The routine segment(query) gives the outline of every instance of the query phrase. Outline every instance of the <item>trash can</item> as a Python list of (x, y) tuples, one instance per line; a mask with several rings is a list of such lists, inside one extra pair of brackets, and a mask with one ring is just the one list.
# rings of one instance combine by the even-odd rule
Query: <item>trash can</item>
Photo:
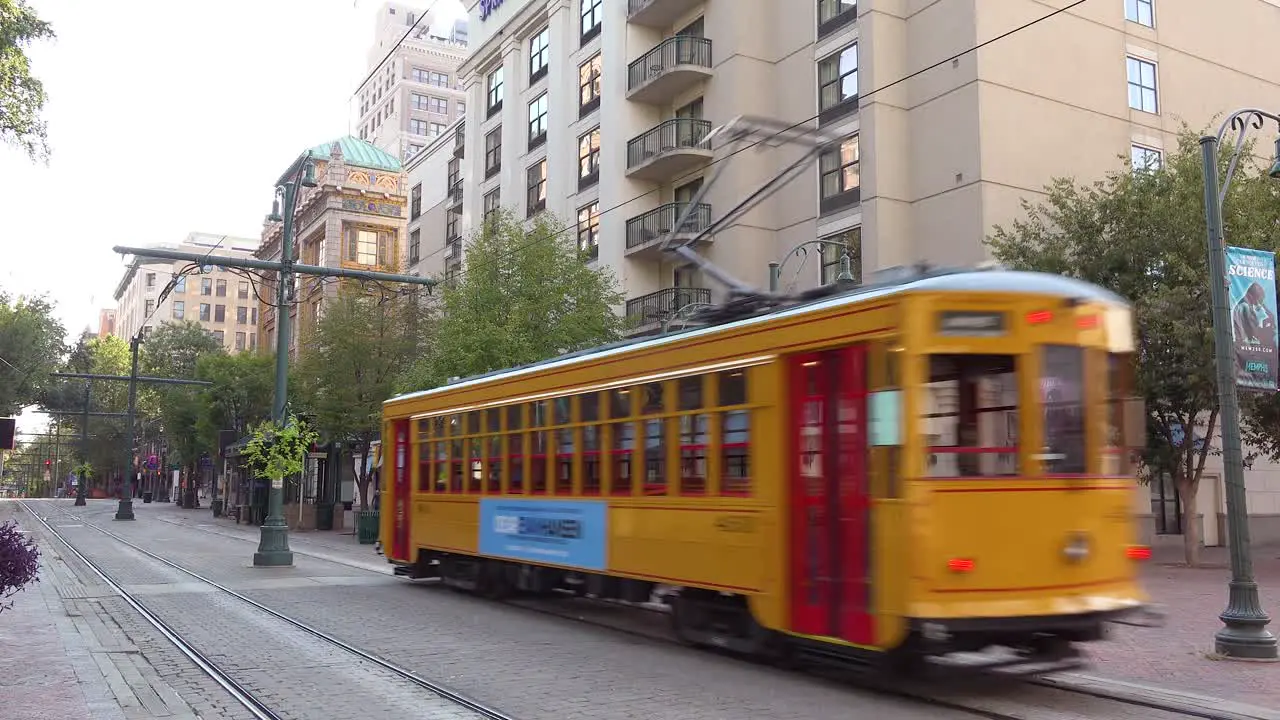
[(142, 499), (144, 504), (148, 504), (153, 502), (153, 493), (148, 491), (142, 493)]
[(367, 510), (356, 512), (357, 533), (357, 537), (359, 544), (373, 544), (377, 542), (379, 535), (379, 523), (380, 517), (378, 511)]
[(214, 517), (219, 517), (223, 515), (223, 509), (224, 501), (221, 499), (214, 499), (211, 503), (212, 512)]
[(331, 503), (317, 503), (315, 507), (315, 516), (316, 530), (321, 531), (332, 531), (334, 526), (333, 517), (334, 505)]

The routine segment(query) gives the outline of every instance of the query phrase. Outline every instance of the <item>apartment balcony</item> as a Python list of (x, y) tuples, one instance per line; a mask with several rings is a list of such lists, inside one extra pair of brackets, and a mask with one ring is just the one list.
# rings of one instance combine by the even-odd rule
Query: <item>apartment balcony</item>
[(445, 257), (446, 261), (460, 261), (462, 254), (462, 247), (461, 238), (449, 238), (447, 241), (447, 251)]
[(665, 121), (627, 143), (627, 175), (635, 179), (658, 181), (668, 180), (712, 160), (713, 151), (702, 144), (711, 129), (711, 121), (689, 118), (676, 118)]
[(628, 21), (634, 24), (651, 27), (664, 28), (669, 27), (698, 6), (703, 0), (628, 0)]
[(631, 63), (628, 68), (628, 100), (652, 104), (671, 104), (674, 98), (713, 75), (712, 54), (712, 41), (705, 38), (677, 35), (663, 41), (644, 55)]
[(683, 308), (696, 304), (708, 304), (711, 300), (711, 290), (703, 288), (673, 287), (628, 300), (626, 304), (625, 317), (629, 334), (643, 334), (658, 328)]
[[(626, 256), (651, 256), (656, 259), (662, 252), (660, 243), (675, 226), (677, 221), (690, 205), (687, 203), (668, 203), (653, 210), (629, 219), (626, 224)], [(678, 241), (690, 239), (710, 226), (711, 206), (706, 203), (699, 203), (679, 232), (674, 234), (674, 239)]]
[(460, 123), (456, 129), (454, 135), (454, 140), (453, 157), (461, 159), (465, 157), (465, 123)]
[(460, 178), (449, 187), (448, 197), (450, 201), (449, 206), (453, 207), (461, 204), (464, 198), (464, 186), (463, 182)]

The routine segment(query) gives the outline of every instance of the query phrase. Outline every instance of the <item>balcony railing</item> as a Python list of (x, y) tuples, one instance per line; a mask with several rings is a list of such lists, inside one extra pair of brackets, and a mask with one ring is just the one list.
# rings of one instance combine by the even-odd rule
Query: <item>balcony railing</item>
[(628, 322), (634, 326), (664, 321), (685, 306), (700, 303), (710, 303), (711, 297), (710, 289), (701, 288), (673, 287), (628, 300), (626, 304), (626, 317)]
[[(697, 68), (696, 77), (689, 78), (680, 84), (682, 89), (691, 85), (701, 77), (708, 75), (712, 65), (712, 41), (701, 37), (678, 35), (665, 40), (644, 55), (631, 63), (628, 68), (628, 92), (633, 93), (646, 85), (655, 84), (661, 79), (679, 68)], [(670, 86), (674, 83), (662, 83)]]
[[(626, 224), (626, 249), (633, 249), (657, 240), (673, 230), (677, 222), (689, 206), (689, 203), (668, 203), (651, 211), (628, 220)], [(706, 203), (699, 203), (679, 232), (684, 233), (695, 233), (703, 231), (710, 225), (711, 205)]]
[(465, 154), (465, 123), (460, 123), (456, 129), (454, 135), (454, 142), (453, 155), (457, 158), (463, 158)]
[(683, 149), (700, 150), (699, 146), (711, 130), (711, 122), (707, 120), (688, 118), (675, 118), (663, 122), (645, 133), (629, 141), (627, 147), (627, 167), (629, 172), (645, 164)]
[(460, 239), (455, 239), (447, 241), (446, 260), (455, 260), (461, 258), (461, 244)]
[(464, 198), (463, 180), (459, 179), (452, 184), (449, 189), (449, 197), (453, 204), (460, 203)]

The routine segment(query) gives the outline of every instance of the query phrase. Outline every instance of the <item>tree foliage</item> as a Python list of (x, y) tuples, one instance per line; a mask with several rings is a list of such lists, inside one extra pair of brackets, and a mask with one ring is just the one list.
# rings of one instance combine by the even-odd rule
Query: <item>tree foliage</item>
[(303, 468), (305, 455), (317, 439), (319, 434), (291, 415), (282, 422), (264, 421), (254, 428), (251, 439), (246, 445), (243, 453), (248, 466), (261, 476), (276, 481), (299, 474)]
[(233, 430), (240, 436), (247, 432), (251, 426), (270, 417), (274, 386), (274, 356), (255, 353), (242, 353), (234, 355), (210, 353), (197, 360), (195, 374), (198, 379), (214, 383), (200, 392), (200, 403), (203, 407), (197, 426), (200, 442), (207, 447), (216, 447), (218, 432), (222, 430)]
[[(410, 363), (426, 351), (431, 328), (431, 319), (421, 291), (389, 296), (381, 293), (372, 294), (357, 285), (348, 284), (341, 287), (336, 298), (326, 302), (323, 315), (312, 332), (304, 337), (297, 374), (302, 403), (316, 418), (316, 425), (329, 439), (352, 442), (365, 453), (381, 427), (382, 403), (393, 394), (395, 380), (409, 369)], [(367, 505), (368, 478), (362, 462), (357, 477), (362, 507)]]
[[(1197, 564), (1199, 543), (1195, 497), (1208, 453), (1218, 452), (1210, 445), (1217, 426), (1218, 408), (1203, 202), (1203, 173), (1197, 135), (1183, 128), (1176, 150), (1167, 153), (1161, 169), (1136, 172), (1127, 167), (1087, 186), (1065, 177), (1053, 180), (1042, 203), (1023, 202), (1026, 217), (996, 229), (988, 241), (996, 259), (1007, 265), (1077, 277), (1110, 289), (1133, 303), (1138, 342), (1134, 379), (1148, 410), (1148, 439), (1142, 467), (1145, 478), (1171, 477), (1182, 500), (1187, 562)], [(1280, 208), (1272, 182), (1254, 168), (1242, 163), (1223, 209), (1229, 245), (1274, 249), (1276, 223), (1280, 221)], [(1225, 148), (1220, 163), (1223, 174), (1231, 148)]]
[[(199, 425), (207, 410), (199, 386), (149, 385), (141, 388), (142, 404), (148, 415), (160, 418), (160, 430), (167, 439), (171, 461), (187, 465), (194, 464), (209, 446), (207, 437), (202, 438)], [(150, 376), (181, 379), (196, 379), (198, 362), (205, 356), (226, 354), (222, 345), (199, 324), (193, 321), (165, 322), (148, 336), (142, 346), (140, 361), (141, 372)]]
[(610, 271), (586, 265), (565, 226), (545, 212), (526, 223), (504, 210), (488, 221), (468, 242), (462, 279), (454, 286), (443, 288), (441, 314), (432, 349), (399, 384), (404, 391), (437, 387), (450, 379), (523, 365), (613, 341), (619, 337), (623, 321), (612, 309), (623, 301)]
[(32, 8), (23, 0), (0, 0), (0, 141), (23, 150), (34, 160), (47, 160), (49, 153), (47, 138), (47, 123), (40, 117), (47, 98), (42, 82), (32, 75), (27, 51), (34, 42), (55, 37), (51, 25), (41, 20)]
[(66, 331), (62, 324), (53, 314), (53, 305), (44, 297), (13, 297), (0, 289), (0, 416), (16, 415), (26, 407), (40, 402), (46, 389), (53, 383), (49, 373), (57, 370), (66, 349), (64, 342)]

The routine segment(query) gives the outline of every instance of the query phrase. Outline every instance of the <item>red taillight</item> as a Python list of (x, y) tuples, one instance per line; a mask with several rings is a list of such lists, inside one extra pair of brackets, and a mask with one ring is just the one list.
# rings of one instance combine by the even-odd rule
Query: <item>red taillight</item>
[(1129, 559), (1137, 561), (1145, 561), (1151, 559), (1151, 551), (1150, 547), (1144, 546), (1131, 546), (1126, 549), (1126, 555)]
[(1097, 315), (1085, 315), (1077, 318), (1077, 324), (1078, 328), (1084, 330), (1093, 329), (1097, 327), (1099, 322)]
[(952, 572), (961, 573), (967, 573), (973, 570), (975, 564), (973, 560), (968, 558), (954, 558), (948, 561), (948, 567)]
[(1047, 310), (1029, 312), (1026, 316), (1026, 322), (1031, 325), (1043, 324), (1052, 321), (1053, 317), (1053, 313)]

